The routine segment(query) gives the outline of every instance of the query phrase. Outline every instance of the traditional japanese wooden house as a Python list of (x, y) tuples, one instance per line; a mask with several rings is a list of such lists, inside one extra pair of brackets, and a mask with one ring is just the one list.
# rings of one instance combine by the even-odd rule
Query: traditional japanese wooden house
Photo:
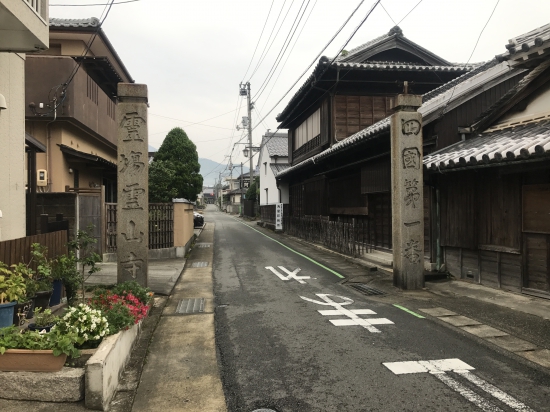
[[(440, 226), (442, 257), (448, 271), (459, 278), (464, 278), (486, 285), (550, 298), (550, 52), (550, 24), (510, 40), (507, 53), (496, 57), (510, 66), (511, 71), (525, 70), (526, 75), (500, 99), (473, 119), (460, 122), (458, 131), (463, 136), (461, 140), (425, 157), (426, 177), (439, 192)], [(469, 102), (462, 106), (466, 110), (473, 107)]]
[[(389, 33), (351, 52), (346, 58), (368, 56), (365, 61), (346, 64), (362, 68), (352, 74), (344, 72), (342, 57), (329, 64), (329, 59), (322, 60), (314, 73), (278, 118), (282, 127), (289, 127), (291, 166), (277, 176), (279, 184), (290, 189), (290, 217), (284, 228), (295, 235), (318, 240), (328, 239), (322, 234), (316, 237), (306, 231), (326, 229), (327, 225), (303, 224), (313, 220), (348, 223), (349, 227), (340, 229), (353, 235), (340, 237), (341, 243), (361, 243), (360, 251), (391, 251), (390, 130), (389, 116), (393, 96), (403, 90), (395, 85), (404, 81), (413, 82), (413, 93), (423, 95), (423, 153), (425, 160), (424, 199), (416, 200), (425, 211), (425, 267), (431, 270), (448, 270), (456, 276), (481, 281), (486, 265), (493, 265), (493, 284), (521, 288), (525, 256), (521, 252), (525, 238), (521, 230), (511, 233), (512, 216), (521, 224), (521, 204), (529, 201), (515, 173), (503, 173), (483, 166), (489, 154), (483, 152), (470, 172), (463, 164), (465, 159), (450, 156), (463, 145), (474, 144), (475, 136), (486, 129), (532, 87), (539, 85), (545, 72), (542, 68), (534, 69), (544, 54), (524, 52), (512, 54), (513, 45), (508, 53), (485, 63), (471, 67), (463, 65), (436, 65), (433, 60), (413, 61), (429, 53), (418, 46), (412, 47), (399, 30), (393, 29)], [(543, 51), (547, 41), (530, 34), (529, 41), (513, 40), (521, 50), (539, 43)], [(410, 58), (407, 64), (389, 63), (373, 63), (371, 59), (397, 56)], [(345, 78), (354, 77), (360, 86), (344, 89), (340, 84), (345, 73)], [(370, 98), (373, 103), (368, 125), (362, 121), (367, 113), (361, 104)], [(324, 83), (323, 92), (316, 89), (329, 71), (336, 71), (332, 82)], [(383, 96), (388, 110), (374, 109), (374, 102)], [(448, 163), (439, 162), (429, 155), (437, 156), (450, 155)], [(319, 109), (320, 127), (315, 129), (316, 120), (310, 118)], [(513, 179), (517, 196), (513, 196), (511, 183), (507, 179)], [(316, 96), (308, 98), (307, 90), (315, 90)], [(484, 201), (483, 214), (478, 204)], [(385, 44), (386, 49), (381, 52), (380, 43)], [(319, 69), (320, 65), (329, 66), (326, 70)], [(539, 233), (537, 247), (543, 238)], [(345, 253), (347, 248), (335, 247)], [(451, 168), (462, 173), (450, 173)], [(491, 254), (487, 261), (482, 258)]]

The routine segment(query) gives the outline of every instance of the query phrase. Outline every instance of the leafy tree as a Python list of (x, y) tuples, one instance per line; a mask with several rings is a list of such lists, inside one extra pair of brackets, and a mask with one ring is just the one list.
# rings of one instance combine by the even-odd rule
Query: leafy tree
[[(200, 174), (200, 165), (198, 161), (198, 155), (195, 144), (190, 140), (183, 129), (176, 127), (169, 132), (154, 157), (153, 161), (150, 166), (149, 179), (149, 198), (151, 202), (165, 202), (175, 197), (182, 197), (194, 202), (197, 198), (197, 195), (201, 192), (203, 183), (203, 178)], [(163, 165), (155, 164), (162, 161)], [(160, 179), (164, 180), (160, 183)]]
[(154, 203), (156, 202), (163, 203), (170, 202), (173, 198), (177, 198), (178, 196), (177, 188), (173, 187), (172, 184), (176, 171), (171, 168), (172, 167), (170, 163), (166, 161), (154, 159), (149, 168), (149, 200)]
[(253, 181), (251, 185), (249, 187), (246, 193), (246, 199), (257, 200), (259, 197), (259, 191), (260, 193), (259, 184), (259, 177), (255, 176)]

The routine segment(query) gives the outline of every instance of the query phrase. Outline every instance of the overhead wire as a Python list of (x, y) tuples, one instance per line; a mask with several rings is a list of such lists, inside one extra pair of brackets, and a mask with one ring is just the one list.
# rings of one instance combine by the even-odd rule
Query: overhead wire
[(366, 0), (361, 0), (359, 3), (350, 15), (329, 41), (322, 49), (318, 54), (292, 85), (272, 108), (264, 117), (264, 119), (273, 111), (292, 90), (313, 65), (317, 62), (319, 58), (322, 54), (340, 33), (347, 24), (355, 14), (357, 11)]
[[(359, 24), (357, 27), (348, 38), (337, 54), (327, 66), (324, 71), (320, 74), (319, 78), (325, 73), (342, 51), (357, 32), (361, 26), (365, 23), (368, 18), (372, 13), (381, 0), (376, 0), (367, 13), (365, 17)], [(313, 102), (299, 113), (293, 117), (293, 120), (299, 117), (313, 105), (326, 95), (330, 90), (337, 85), (333, 85), (332, 87), (327, 90)], [(281, 129), (278, 127), (268, 138), (265, 143), (271, 140), (275, 134)], [(350, 71), (349, 69), (341, 78), (345, 77)], [(257, 153), (254, 154), (250, 153), (251, 157), (255, 156)]]
[[(48, 94), (48, 101), (53, 103), (53, 108), (52, 106), (48, 112), (37, 112), (35, 108), (31, 108), (32, 111), (36, 116), (43, 117), (55, 112), (64, 102), (66, 100), (67, 94), (66, 90), (74, 78), (82, 63), (82, 59), (71, 71), (66, 81), (51, 88)], [(111, 0), (111, 2), (106, 4), (104, 9), (100, 17), (98, 27), (90, 38), (83, 51), (80, 57), (85, 57), (89, 51), (103, 23), (107, 17), (115, 0)], [(61, 99), (58, 99), (57, 92), (61, 87)], [(55, 95), (51, 99), (51, 90), (56, 89)]]
[(253, 54), (243, 78), (242, 82), (243, 82), (247, 75), (251, 65), (254, 59), (257, 49), (259, 45), (268, 21), (273, 7), (275, 0), (272, 0), (271, 6), (270, 7), (260, 35), (258, 39), (258, 41), (254, 50)]
[(311, 0), (308, 0), (302, 12), (305, 2), (305, 0), (303, 0), (290, 29), (277, 56), (273, 65), (261, 86), (258, 89), (258, 93), (254, 96), (254, 100), (259, 99), (272, 77), (284, 56), (295, 34)]
[(277, 83), (280, 76), (284, 70), (289, 59), (300, 37), (312, 14), (313, 10), (314, 10), (318, 0), (315, 0), (315, 2), (310, 10), (309, 14), (300, 31), (290, 51), (287, 55), (286, 59), (280, 71), (272, 85), (267, 97), (265, 97), (265, 102), (263, 106), (262, 104), (262, 110), (264, 109), (263, 108), (267, 102), (274, 88)]
[(284, 0), (283, 4), (276, 20), (274, 24), (269, 37), (257, 63), (255, 68), (248, 81), (252, 79), (255, 74), (271, 48), (281, 28), (285, 21), (292, 6), (293, 0), (281, 24), (272, 42), (270, 43), (271, 38), (276, 27), (287, 0)]
[[(500, 1), (501, 0), (497, 0), (493, 9), (487, 20), (480, 33), (477, 39), (473, 49), (465, 65), (469, 64), (470, 61), (477, 47), (481, 37), (485, 29), (489, 23)], [(449, 105), (458, 84), (456, 84), (453, 88), (451, 94), (444, 107), (442, 108), (441, 113), (439, 116), (440, 117), (444, 115), (446, 110)]]
[[(110, 3), (92, 3), (90, 4), (49, 4), (50, 7), (78, 7), (97, 6), (107, 5)], [(142, 0), (124, 0), (126, 1), (121, 1), (113, 3), (113, 5), (121, 4), (130, 3), (141, 1)]]

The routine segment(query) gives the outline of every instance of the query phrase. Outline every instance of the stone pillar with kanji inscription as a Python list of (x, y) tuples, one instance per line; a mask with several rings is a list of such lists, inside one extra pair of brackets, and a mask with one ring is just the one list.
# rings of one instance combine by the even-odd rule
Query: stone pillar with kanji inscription
[(142, 84), (118, 83), (117, 121), (118, 125), (118, 189), (117, 212), (117, 231), (118, 283), (134, 280), (145, 287), (148, 282), (148, 228), (149, 224), (148, 201), (148, 143), (147, 110), (147, 86)]
[(402, 289), (412, 290), (422, 288), (424, 284), (424, 223), (423, 190), (422, 135), (422, 115), (416, 111), (423, 101), (420, 95), (405, 94), (398, 95), (394, 113), (391, 118), (391, 172), (392, 194), (392, 229), (393, 267), (394, 285)]

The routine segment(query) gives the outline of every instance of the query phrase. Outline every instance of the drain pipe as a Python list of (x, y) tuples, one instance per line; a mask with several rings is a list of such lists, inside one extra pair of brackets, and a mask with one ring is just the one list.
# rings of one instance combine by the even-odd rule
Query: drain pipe
[(440, 213), (440, 193), (439, 188), (436, 188), (436, 245), (436, 265), (438, 273), (441, 269), (442, 265), (441, 258), (442, 260), (441, 251), (441, 233), (440, 228), (441, 230)]

